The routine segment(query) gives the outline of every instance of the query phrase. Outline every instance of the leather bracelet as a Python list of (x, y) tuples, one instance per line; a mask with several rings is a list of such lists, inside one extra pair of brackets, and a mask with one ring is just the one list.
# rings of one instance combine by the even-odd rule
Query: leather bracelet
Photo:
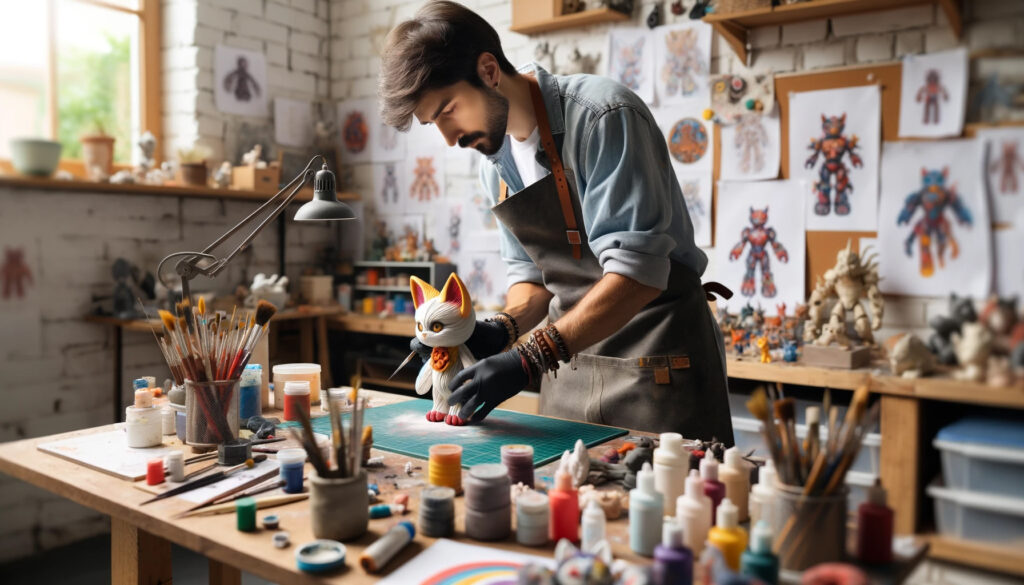
[(559, 365), (555, 351), (548, 342), (543, 330), (538, 329), (533, 332), (532, 335), (533, 340), (537, 345), (541, 352), (547, 362), (547, 369), (553, 372), (558, 371)]
[(509, 313), (505, 312), (498, 312), (494, 317), (504, 317), (512, 327), (512, 341), (509, 343), (514, 343), (520, 336), (520, 329), (516, 320)]
[(528, 367), (531, 384), (535, 377), (540, 375), (543, 371), (543, 367), (535, 355), (531, 352), (529, 347), (525, 344), (519, 344), (516, 348), (521, 358)]
[(568, 349), (567, 345), (554, 324), (549, 324), (545, 330), (545, 331), (556, 344), (558, 352), (558, 356), (564, 363), (569, 363), (572, 357)]

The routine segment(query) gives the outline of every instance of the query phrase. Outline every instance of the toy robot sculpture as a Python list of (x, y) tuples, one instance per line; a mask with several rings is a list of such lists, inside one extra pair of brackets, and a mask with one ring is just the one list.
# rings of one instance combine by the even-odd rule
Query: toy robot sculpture
[(934, 237), (939, 266), (944, 267), (944, 256), (947, 240), (951, 248), (951, 258), (956, 259), (959, 254), (959, 248), (956, 240), (953, 236), (951, 226), (944, 214), (949, 207), (961, 225), (972, 225), (972, 215), (956, 192), (955, 186), (945, 186), (948, 175), (948, 167), (944, 167), (941, 171), (922, 168), (922, 186), (920, 190), (912, 193), (906, 198), (904, 206), (897, 219), (897, 225), (908, 224), (918, 208), (922, 209), (924, 217), (917, 221), (905, 242), (905, 253), (912, 258), (914, 240), (919, 238), (921, 255), (920, 271), (923, 276), (930, 277), (934, 272), (931, 245)]
[(942, 101), (949, 101), (949, 96), (945, 87), (941, 84), (939, 70), (931, 69), (926, 74), (925, 84), (920, 88), (916, 96), (916, 102), (924, 102), (923, 124), (927, 124), (931, 123), (938, 124), (940, 119), (939, 110), (939, 100), (941, 96)]
[(1000, 177), (1000, 192), (1004, 194), (1014, 193), (1018, 193), (1018, 185), (1017, 178), (1018, 168), (1024, 172), (1024, 160), (1021, 159), (1017, 151), (1018, 145), (1014, 140), (1002, 141), (1001, 157), (990, 164), (989, 169), (990, 172), (998, 172)]
[(750, 114), (741, 117), (735, 128), (734, 146), (740, 157), (740, 171), (745, 174), (759, 172), (764, 166), (764, 148), (768, 146), (769, 140), (767, 133), (761, 121), (761, 116), (754, 114)]
[[(821, 276), (809, 300), (809, 321), (805, 324), (804, 341), (823, 346), (835, 342), (844, 347), (849, 347), (849, 340), (846, 334), (847, 326), (847, 312), (853, 310), (855, 332), (863, 343), (873, 345), (875, 341), (872, 332), (880, 328), (884, 310), (884, 303), (878, 287), (879, 278), (876, 256), (861, 258), (852, 248), (849, 240), (846, 248), (839, 251), (835, 265)], [(827, 324), (825, 311), (830, 300), (834, 302)], [(870, 319), (861, 302), (865, 298), (870, 306)]]
[(821, 114), (823, 134), (819, 139), (812, 138), (809, 148), (814, 152), (805, 162), (805, 168), (814, 168), (820, 153), (825, 157), (819, 173), (819, 181), (815, 183), (817, 199), (814, 210), (817, 215), (827, 215), (831, 207), (830, 195), (832, 190), (832, 177), (835, 177), (835, 197), (834, 206), (836, 215), (848, 215), (850, 211), (849, 193), (854, 189), (849, 180), (848, 170), (842, 160), (844, 155), (848, 155), (851, 163), (856, 169), (863, 166), (862, 159), (854, 152), (858, 146), (858, 139), (855, 134), (848, 137), (843, 134), (845, 127), (846, 113), (839, 116), (827, 117)]
[(745, 246), (749, 243), (750, 247), (746, 262), (747, 270), (741, 288), (741, 294), (750, 297), (756, 293), (755, 273), (756, 269), (760, 264), (762, 275), (761, 295), (767, 298), (775, 297), (777, 291), (770, 267), (769, 254), (766, 248), (769, 243), (772, 247), (778, 260), (784, 263), (788, 262), (788, 253), (782, 244), (777, 241), (774, 228), (766, 227), (768, 215), (768, 207), (757, 209), (750, 207), (750, 218), (751, 225), (742, 229), (740, 241), (733, 248), (730, 253), (730, 260), (739, 260)]

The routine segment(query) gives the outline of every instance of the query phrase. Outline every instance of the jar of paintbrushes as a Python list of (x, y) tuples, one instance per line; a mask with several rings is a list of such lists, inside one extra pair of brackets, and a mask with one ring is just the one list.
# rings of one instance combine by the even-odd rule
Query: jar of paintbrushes
[(804, 496), (802, 487), (777, 484), (775, 498), (775, 516), (783, 528), (790, 526), (789, 531), (779, 532), (775, 546), (781, 569), (793, 571), (801, 571), (821, 563), (841, 561), (845, 555), (847, 503), (848, 490), (844, 485), (833, 494), (817, 496)]
[(195, 447), (210, 447), (236, 440), (239, 434), (239, 379), (207, 382), (194, 382), (188, 379), (185, 386), (186, 394), (186, 444)]

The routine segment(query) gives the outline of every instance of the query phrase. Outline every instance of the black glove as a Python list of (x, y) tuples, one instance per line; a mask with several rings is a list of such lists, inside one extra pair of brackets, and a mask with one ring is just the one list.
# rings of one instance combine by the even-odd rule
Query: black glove
[(450, 383), (448, 388), (453, 391), (448, 400), (448, 404), (463, 404), (458, 416), (464, 420), (474, 419), (478, 421), (483, 419), (496, 407), (525, 388), (529, 383), (530, 375), (519, 352), (514, 349), (484, 359), (458, 373)]
[(502, 352), (509, 343), (509, 333), (504, 324), (498, 321), (487, 321), (477, 320), (473, 332), (465, 344), (478, 361)]
[(427, 363), (430, 361), (433, 348), (424, 344), (415, 337), (414, 337), (410, 341), (410, 350), (415, 351), (423, 363)]

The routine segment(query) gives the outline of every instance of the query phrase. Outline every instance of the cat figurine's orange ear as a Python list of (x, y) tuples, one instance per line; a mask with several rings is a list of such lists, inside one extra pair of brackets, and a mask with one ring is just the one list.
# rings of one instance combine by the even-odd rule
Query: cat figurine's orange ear
[(472, 305), (469, 294), (464, 284), (454, 271), (449, 277), (440, 293), (442, 301), (456, 305), (459, 309), (460, 317), (465, 318), (469, 315), (472, 308)]
[(415, 276), (410, 276), (410, 286), (414, 307), (419, 308), (423, 303), (432, 298), (437, 297), (440, 293), (428, 283)]

